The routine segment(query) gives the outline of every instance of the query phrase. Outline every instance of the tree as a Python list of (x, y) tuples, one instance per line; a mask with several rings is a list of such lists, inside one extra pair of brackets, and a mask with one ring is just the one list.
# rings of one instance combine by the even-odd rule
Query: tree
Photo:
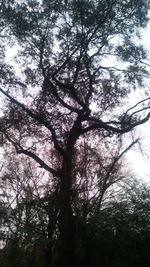
[[(146, 26), (148, 19), (149, 2), (144, 0), (136, 0), (120, 1), (112, 0), (90, 1), (84, 0), (60, 1), (29, 1), (19, 2), (10, 0), (1, 2), (1, 35), (3, 35), (3, 45), (6, 41), (8, 46), (16, 46), (18, 50), (14, 65), (5, 64), (1, 70), (1, 82), (0, 93), (8, 99), (3, 109), (3, 116), (0, 121), (0, 131), (2, 135), (2, 142), (9, 142), (15, 147), (17, 154), (23, 154), (33, 159), (55, 179), (59, 182), (59, 192), (58, 203), (60, 212), (59, 217), (59, 250), (57, 267), (64, 267), (75, 266), (75, 246), (73, 204), (73, 186), (77, 178), (73, 172), (76, 165), (76, 155), (80, 153), (80, 144), (83, 137), (94, 145), (94, 140), (101, 142), (102, 137), (110, 140), (117, 136), (131, 132), (135, 127), (144, 123), (150, 118), (148, 97), (124, 111), (124, 105), (131, 90), (144, 86), (144, 79), (148, 74), (145, 62), (147, 55), (139, 41), (140, 30)], [(118, 62), (117, 66), (114, 62)]]
[[(46, 174), (41, 170), (36, 170), (35, 163), (21, 155), (19, 162), (13, 150), (8, 146), (5, 152), (5, 159), (3, 163), (3, 170), (1, 173), (1, 178), (4, 184), (3, 189), (4, 194), (2, 196), (3, 203), (6, 197), (7, 201), (3, 210), (6, 214), (2, 216), (3, 220), (0, 229), (5, 230), (5, 235), (3, 238), (6, 244), (5, 247), (6, 257), (11, 264), (26, 266), (30, 266), (31, 262), (35, 266), (46, 266), (46, 263), (51, 260), (52, 249), (54, 249), (56, 241), (56, 232), (58, 222), (57, 191), (57, 184), (48, 177), (42, 178)], [(12, 253), (14, 253), (14, 257), (16, 257), (18, 263), (12, 262)]]
[(149, 208), (149, 186), (138, 182), (139, 181), (132, 177), (132, 180), (127, 178), (124, 184), (123, 195), (118, 196), (118, 199), (110, 202), (103, 208), (90, 216), (88, 220), (88, 232), (89, 254), (89, 258), (87, 266), (99, 266), (100, 261), (103, 266), (148, 266), (150, 262), (149, 251), (150, 243), (150, 239)]

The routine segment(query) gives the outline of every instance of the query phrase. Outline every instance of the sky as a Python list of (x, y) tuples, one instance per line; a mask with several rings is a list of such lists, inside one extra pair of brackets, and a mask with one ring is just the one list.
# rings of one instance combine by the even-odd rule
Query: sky
[(138, 126), (137, 132), (139, 133), (138, 135), (141, 139), (141, 147), (136, 146), (128, 152), (126, 156), (128, 163), (129, 168), (134, 172), (136, 177), (141, 179), (143, 180), (150, 185), (150, 122), (147, 122), (146, 124), (139, 127)]
[[(137, 177), (143, 180), (150, 185), (150, 121), (147, 122), (147, 123), (143, 125), (138, 127), (137, 130), (138, 135), (141, 139), (141, 150), (137, 147), (135, 147), (127, 153), (126, 157), (130, 168), (132, 169), (136, 176)], [(150, 63), (150, 21), (146, 29), (143, 30), (142, 43), (149, 53), (149, 58), (147, 62), (149, 65)], [(133, 100), (135, 104), (137, 96), (135, 96)], [(150, 82), (149, 84), (149, 93), (150, 91)]]

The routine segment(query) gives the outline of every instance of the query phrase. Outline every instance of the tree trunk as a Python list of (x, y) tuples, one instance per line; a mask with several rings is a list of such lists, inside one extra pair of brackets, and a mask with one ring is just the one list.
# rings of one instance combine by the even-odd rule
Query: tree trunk
[(59, 223), (60, 239), (58, 257), (57, 267), (75, 267), (74, 262), (75, 264), (75, 243), (74, 232), (73, 213), (71, 203), (72, 178), (71, 172), (72, 170), (72, 154), (70, 153), (66, 153), (67, 156), (65, 158), (63, 162), (61, 179), (60, 184), (60, 193), (59, 204), (60, 208)]

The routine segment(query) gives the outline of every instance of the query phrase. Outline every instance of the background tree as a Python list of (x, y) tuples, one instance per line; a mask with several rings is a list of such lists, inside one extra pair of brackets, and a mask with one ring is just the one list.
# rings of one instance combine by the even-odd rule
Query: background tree
[[(5, 185), (3, 189), (4, 194), (2, 200), (8, 199), (4, 209), (6, 215), (2, 217), (3, 221), (1, 224), (1, 229), (6, 232), (3, 238), (6, 244), (5, 247), (6, 259), (7, 257), (6, 266), (10, 264), (10, 266), (14, 265), (19, 266), (22, 264), (22, 266), (34, 265), (35, 266), (46, 266), (47, 261), (51, 259), (51, 249), (55, 246), (56, 232), (58, 218), (57, 199), (56, 194), (57, 192), (56, 187), (53, 183), (41, 170), (37, 173), (34, 163), (23, 157), (22, 156), (19, 165), (18, 160), (15, 156), (13, 150), (10, 155), (10, 149), (4, 153), (6, 162), (4, 163), (2, 175), (1, 179)], [(14, 254), (14, 262), (12, 259), (12, 254)]]
[(145, 27), (148, 21), (148, 15), (149, 5), (148, 1), (117, 1), (113, 0), (105, 1), (45, 1), (28, 1), (21, 3), (14, 1), (2, 1), (1, 5), (3, 42), (17, 47), (15, 66), (3, 65), (0, 92), (7, 98), (0, 123), (0, 128), (3, 142), (9, 142), (15, 147), (17, 154), (23, 154), (30, 157), (36, 161), (40, 167), (44, 169), (59, 182), (59, 194), (58, 198), (59, 214), (59, 250), (56, 266), (67, 267), (78, 265), (75, 258), (75, 239), (74, 230), (73, 201), (74, 182), (79, 178), (74, 175), (76, 153), (80, 153), (80, 142), (84, 136), (90, 144), (94, 140), (101, 142), (101, 137), (108, 137), (113, 140), (114, 135), (119, 136), (130, 131), (135, 127), (147, 121), (150, 117), (149, 108), (149, 97), (124, 111), (124, 105), (128, 95), (132, 90), (144, 86), (144, 78), (148, 75), (144, 61), (147, 55), (139, 40), (141, 29)]
[(90, 217), (88, 226), (89, 228), (89, 232), (88, 241), (90, 253), (89, 254), (89, 266), (99, 266), (99, 261), (105, 266), (121, 266), (119, 265), (128, 266), (145, 266), (149, 265), (150, 260), (148, 251), (150, 246), (149, 217), (148, 207), (149, 205), (149, 187), (132, 178), (132, 180), (128, 180), (125, 184), (127, 190), (123, 190), (124, 193), (122, 197), (116, 201), (110, 202), (107, 207), (105, 207)]

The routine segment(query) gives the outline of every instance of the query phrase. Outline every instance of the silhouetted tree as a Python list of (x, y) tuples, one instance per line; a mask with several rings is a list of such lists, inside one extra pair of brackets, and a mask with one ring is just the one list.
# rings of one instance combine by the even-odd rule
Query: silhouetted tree
[[(2, 135), (2, 142), (9, 142), (15, 147), (17, 154), (23, 154), (32, 158), (55, 179), (59, 182), (58, 206), (60, 211), (59, 216), (59, 251), (57, 259), (57, 267), (72, 267), (78, 265), (75, 259), (75, 244), (73, 202), (74, 181), (79, 178), (74, 175), (75, 161), (75, 155), (80, 153), (80, 142), (84, 136), (94, 147), (94, 140), (101, 142), (101, 138), (119, 136), (130, 132), (137, 126), (142, 124), (150, 118), (149, 107), (149, 97), (139, 102), (125, 111), (124, 107), (126, 98), (132, 90), (143, 86), (144, 79), (147, 75), (145, 60), (147, 55), (145, 50), (139, 42), (140, 30), (145, 27), (148, 21), (148, 15), (149, 5), (148, 1), (142, 0), (134, 1), (130, 0), (126, 1), (107, 0), (93, 1), (79, 0), (65, 1), (61, 0), (57, 1), (29, 1), (22, 2), (5, 0), (1, 3), (1, 36), (2, 34), (1, 48), (2, 53), (5, 45), (16, 47), (17, 53), (13, 64), (1, 63), (1, 85), (0, 89), (1, 95), (7, 99), (3, 111), (3, 115), (0, 121), (0, 131)], [(3, 61), (4, 53), (0, 54)]]

